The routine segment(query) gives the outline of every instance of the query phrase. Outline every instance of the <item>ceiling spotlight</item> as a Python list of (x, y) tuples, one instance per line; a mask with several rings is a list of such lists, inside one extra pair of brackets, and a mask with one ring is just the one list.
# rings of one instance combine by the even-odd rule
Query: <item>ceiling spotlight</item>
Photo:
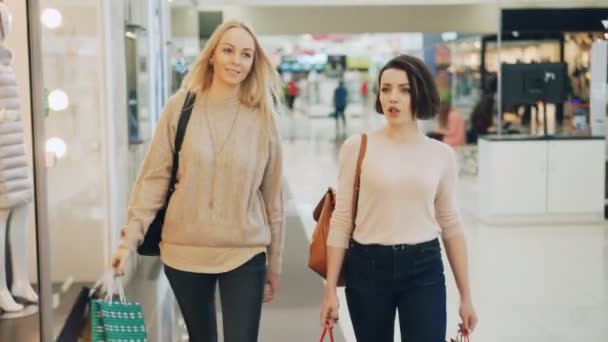
[(62, 16), (60, 12), (56, 9), (50, 8), (46, 8), (48, 9), (44, 9), (41, 15), (41, 21), (47, 28), (51, 29), (55, 29), (61, 26), (62, 22)]
[(444, 42), (456, 40), (458, 36), (459, 35), (455, 32), (445, 32), (441, 34), (441, 37)]
[(64, 157), (67, 151), (67, 146), (65, 142), (61, 139), (56, 137), (54, 137), (47, 140), (45, 148), (46, 152), (49, 152), (54, 154), (57, 158), (61, 158)]
[(56, 89), (51, 92), (48, 96), (48, 100), (49, 106), (52, 110), (57, 111), (65, 110), (69, 105), (69, 99), (67, 95), (64, 91), (60, 89)]

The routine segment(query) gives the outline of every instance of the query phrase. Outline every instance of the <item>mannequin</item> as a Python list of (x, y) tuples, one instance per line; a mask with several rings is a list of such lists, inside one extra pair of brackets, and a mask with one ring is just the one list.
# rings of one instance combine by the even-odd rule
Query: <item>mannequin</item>
[[(14, 74), (10, 65), (12, 56), (11, 51), (3, 44), (11, 29), (11, 15), (6, 5), (0, 3), (0, 312), (15, 312), (23, 310), (24, 306), (16, 301), (26, 304), (38, 303), (38, 296), (29, 282), (28, 261), (28, 228), (27, 221), (29, 205), (32, 200), (32, 183), (30, 178), (24, 140), (24, 130), (21, 118), (18, 90)], [(12, 285), (10, 291), (7, 282), (6, 258), (9, 252), (11, 257)], [(10, 249), (6, 248), (7, 237)]]

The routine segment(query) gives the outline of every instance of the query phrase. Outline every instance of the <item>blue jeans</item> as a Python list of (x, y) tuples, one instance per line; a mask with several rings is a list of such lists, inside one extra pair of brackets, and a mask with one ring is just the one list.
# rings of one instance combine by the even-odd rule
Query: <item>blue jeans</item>
[(398, 309), (402, 342), (444, 342), (446, 331), (446, 293), (444, 271), (439, 240), (435, 240), (414, 245), (397, 245), (393, 246), (365, 245), (352, 241), (346, 255), (345, 264), (346, 296), (350, 315), (358, 342), (392, 342), (394, 338), (395, 313)]
[(258, 338), (259, 326), (263, 301), (263, 294), (266, 276), (266, 253), (260, 253), (236, 269), (225, 273), (213, 274), (194, 273), (177, 270), (165, 265), (165, 273), (173, 290), (186, 324), (190, 342), (217, 342), (218, 338), (217, 329), (215, 301), (215, 293), (216, 283), (219, 283), (223, 321), (224, 342), (256, 342)]

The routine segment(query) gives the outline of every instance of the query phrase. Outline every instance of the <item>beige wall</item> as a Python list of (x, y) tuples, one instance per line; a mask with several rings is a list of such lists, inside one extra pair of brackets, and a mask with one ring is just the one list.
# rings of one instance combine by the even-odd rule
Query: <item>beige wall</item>
[(251, 23), (258, 34), (349, 33), (392, 32), (442, 32), (451, 31), (465, 33), (487, 33), (496, 32), (498, 16), (497, 7), (492, 5), (417, 6), (351, 6), (347, 7), (331, 6), (236, 7), (223, 7), (224, 19), (237, 18)]
[(198, 37), (199, 33), (198, 16), (198, 10), (194, 7), (191, 6), (187, 7), (171, 7), (171, 33), (172, 37), (177, 38), (183, 38)]
[[(201, 10), (224, 10), (224, 19), (231, 18), (241, 19), (250, 22), (259, 34), (346, 33), (389, 32), (414, 32), (437, 33), (443, 32), (478, 33), (496, 33), (498, 26), (498, 2), (494, 0), (382, 0), (370, 1), (348, 0), (238, 0), (230, 1), (230, 6), (223, 6), (224, 0), (199, 0)], [(608, 0), (502, 0), (501, 4), (504, 8), (547, 7), (608, 7)], [(178, 28), (192, 24), (183, 19)], [(190, 7), (178, 7), (183, 10)], [(367, 5), (360, 6), (361, 2)]]

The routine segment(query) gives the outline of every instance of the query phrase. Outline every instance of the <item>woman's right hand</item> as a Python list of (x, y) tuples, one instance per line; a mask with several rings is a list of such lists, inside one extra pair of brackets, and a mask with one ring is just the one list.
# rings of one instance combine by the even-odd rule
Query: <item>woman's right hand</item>
[(116, 251), (112, 257), (111, 262), (112, 267), (115, 276), (123, 276), (126, 263), (130, 255), (131, 251), (127, 248), (123, 247), (119, 247)]
[(320, 317), (320, 322), (322, 327), (328, 326), (331, 328), (338, 321), (339, 317), (339, 307), (337, 293), (336, 289), (326, 288), (324, 297), (321, 308)]

